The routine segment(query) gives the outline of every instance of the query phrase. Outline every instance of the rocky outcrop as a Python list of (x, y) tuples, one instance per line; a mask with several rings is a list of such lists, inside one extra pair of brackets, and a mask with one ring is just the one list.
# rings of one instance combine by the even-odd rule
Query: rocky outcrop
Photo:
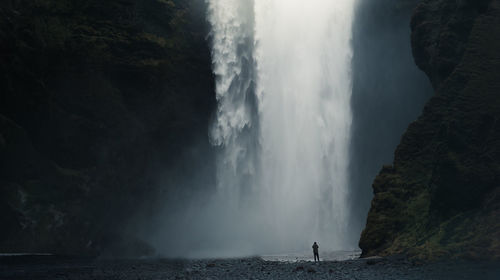
[(460, 62), (466, 50), (472, 28), (476, 21), (477, 17), (487, 10), (490, 0), (463, 0), (459, 1), (423, 1), (416, 7), (411, 22), (413, 53), (416, 63), (428, 76), (436, 89), (442, 81), (448, 77)]
[(207, 123), (215, 102), (210, 54), (205, 39), (206, 34), (204, 2), (200, 0), (179, 1), (175, 0), (42, 0), (38, 1), (8, 0), (0, 3), (0, 221), (0, 251), (40, 251), (73, 254), (97, 254), (108, 248), (118, 251), (125, 248), (131, 254), (148, 252), (147, 246), (124, 235), (127, 222), (138, 210), (147, 198), (156, 196), (161, 185), (159, 175), (174, 167), (174, 163), (181, 160), (197, 139), (207, 138)]
[(393, 165), (384, 167), (373, 183), (374, 197), (368, 217), (366, 227), (362, 234), (359, 244), (365, 256), (405, 253), (415, 257), (428, 259), (444, 257), (500, 258), (500, 99), (498, 95), (500, 86), (500, 1), (452, 1), (424, 0), (416, 8), (411, 24), (413, 51), (417, 65), (428, 74), (436, 90), (436, 94), (428, 103), (419, 119), (409, 126), (396, 151)]

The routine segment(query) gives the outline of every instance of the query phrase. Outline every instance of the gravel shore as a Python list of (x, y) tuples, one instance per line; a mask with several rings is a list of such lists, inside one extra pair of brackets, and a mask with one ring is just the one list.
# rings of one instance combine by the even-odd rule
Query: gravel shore
[(410, 262), (402, 258), (393, 258), (387, 259), (381, 258), (340, 261), (327, 261), (316, 263), (309, 261), (286, 262), (280, 261), (267, 261), (259, 257), (238, 259), (188, 260), (158, 259), (132, 260), (111, 260), (76, 258), (72, 258), (57, 256), (17, 256), (15, 257), (0, 257), (0, 279), (114, 279), (134, 280), (159, 279), (327, 279), (489, 279), (496, 280), (500, 279), (500, 264), (492, 262), (453, 261), (426, 264)]

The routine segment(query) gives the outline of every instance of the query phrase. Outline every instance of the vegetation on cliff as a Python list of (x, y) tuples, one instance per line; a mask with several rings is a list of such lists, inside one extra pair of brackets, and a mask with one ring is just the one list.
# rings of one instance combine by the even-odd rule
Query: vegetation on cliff
[(374, 196), (365, 229), (359, 243), (364, 256), (383, 255), (403, 253), (419, 258), (428, 259), (447, 257), (462, 257), (500, 259), (500, 121), (500, 78), (500, 1), (436, 1), (424, 0), (416, 8), (412, 21), (412, 40), (414, 55), (418, 66), (428, 74), (436, 90), (436, 94), (428, 103), (419, 119), (410, 125), (396, 151), (393, 165), (384, 167), (373, 183)]

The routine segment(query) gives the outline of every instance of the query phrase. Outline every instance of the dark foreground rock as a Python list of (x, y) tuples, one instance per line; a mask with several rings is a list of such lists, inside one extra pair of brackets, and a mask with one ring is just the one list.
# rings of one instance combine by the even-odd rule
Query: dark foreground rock
[(165, 259), (143, 260), (107, 260), (75, 259), (59, 257), (30, 257), (0, 258), (0, 279), (131, 279), (278, 279), (500, 279), (500, 268), (498, 264), (485, 262), (445, 262), (430, 264), (413, 263), (403, 259), (382, 259), (375, 262), (364, 260), (322, 262), (318, 264), (311, 262), (276, 262), (264, 261), (259, 258), (204, 260), (169, 260)]

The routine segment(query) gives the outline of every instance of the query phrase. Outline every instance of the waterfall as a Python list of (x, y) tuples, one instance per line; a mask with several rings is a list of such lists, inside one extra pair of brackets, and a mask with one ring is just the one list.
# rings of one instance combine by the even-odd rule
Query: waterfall
[(246, 253), (274, 253), (308, 249), (313, 241), (318, 241), (323, 249), (335, 250), (353, 248), (355, 244), (346, 244), (348, 232), (348, 178), (350, 128), (352, 116), (350, 105), (351, 91), (351, 28), (355, 0), (208, 0), (208, 19), (212, 28), (211, 35), (213, 67), (216, 78), (217, 111), (210, 133), (212, 143), (220, 149), (217, 161), (217, 193), (213, 200), (226, 210), (218, 214), (221, 220), (218, 230), (224, 233), (224, 240), (231, 236), (231, 241), (218, 242), (234, 248), (253, 248)]

